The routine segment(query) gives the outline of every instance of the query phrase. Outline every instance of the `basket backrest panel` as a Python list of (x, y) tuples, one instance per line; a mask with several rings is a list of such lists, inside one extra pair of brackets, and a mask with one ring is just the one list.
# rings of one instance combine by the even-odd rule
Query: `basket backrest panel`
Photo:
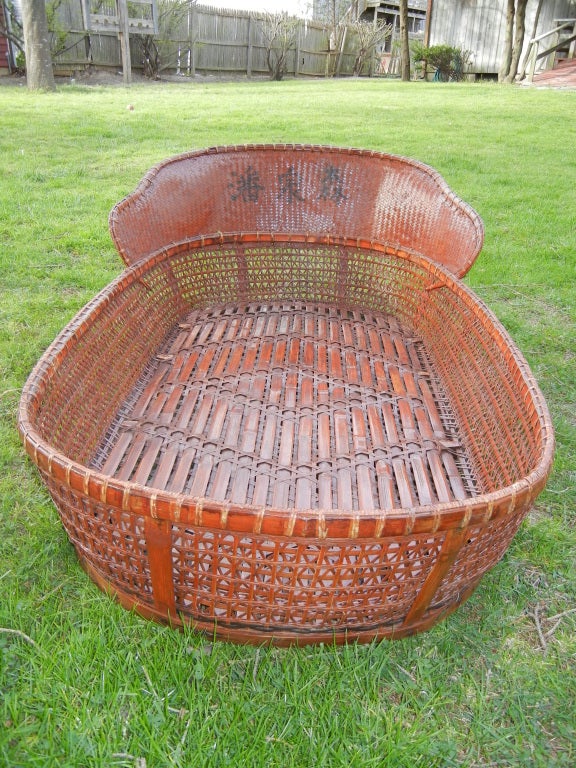
[(112, 236), (124, 260), (130, 264), (167, 245), (197, 236), (238, 232), (274, 232), (334, 235), (385, 242), (426, 256), (444, 265), (455, 274), (462, 275), (468, 271), (482, 246), (483, 228), (478, 215), (452, 193), (438, 174), (427, 166), (401, 157), (357, 150), (313, 147), (253, 147), (222, 148), (180, 156), (164, 163), (149, 172), (136, 191), (113, 209), (110, 219)]

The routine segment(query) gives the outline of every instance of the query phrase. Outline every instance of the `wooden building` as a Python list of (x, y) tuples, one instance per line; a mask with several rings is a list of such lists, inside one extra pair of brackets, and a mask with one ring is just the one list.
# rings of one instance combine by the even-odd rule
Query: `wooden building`
[[(469, 73), (480, 76), (495, 76), (499, 70), (503, 53), (506, 29), (506, 0), (427, 0), (427, 26), (426, 43), (430, 45), (446, 44), (462, 48), (470, 54)], [(535, 19), (539, 0), (528, 0), (524, 49), (520, 61), (524, 59), (531, 39), (550, 32), (549, 42), (543, 37), (545, 45), (552, 46), (555, 34), (552, 30), (559, 26), (559, 20), (576, 19), (576, 2), (572, 0), (543, 0), (536, 28)], [(549, 68), (555, 61), (543, 57), (537, 64), (539, 69)]]
[[(6, 37), (0, 36), (0, 74), (6, 74), (11, 71), (10, 62), (10, 56), (9, 43)], [(0, 28), (5, 27), (5, 16), (4, 5), (0, 1)]]
[[(399, 0), (393, 0), (333, 0), (313, 0), (313, 18), (317, 21), (333, 26), (348, 20), (353, 21), (360, 19), (371, 21), (375, 20), (390, 24), (394, 30), (399, 30)], [(424, 35), (427, 0), (408, 0), (409, 30), (412, 35)]]
[[(374, 19), (391, 25), (394, 31), (399, 31), (400, 22), (399, 17), (399, 2), (396, 0), (365, 0), (359, 5), (364, 6), (364, 10), (360, 13), (360, 18), (368, 20)], [(409, 34), (415, 36), (424, 36), (426, 18), (427, 0), (408, 0), (408, 24)]]
[[(378, 54), (379, 60), (377, 74), (400, 75), (400, 13), (398, 0), (363, 0), (360, 4), (360, 19), (388, 24), (391, 28), (391, 35), (386, 40)], [(427, 0), (408, 0), (408, 27), (409, 39), (423, 41), (426, 27), (426, 20)]]
[[(410, 38), (422, 40), (426, 45), (450, 45), (468, 52), (470, 62), (467, 71), (472, 76), (495, 77), (499, 70), (504, 49), (506, 30), (506, 0), (408, 0), (408, 22)], [(576, 33), (576, 0), (528, 0), (524, 49), (521, 58), (521, 67), (530, 65), (526, 59), (532, 38), (538, 38), (537, 57), (534, 61), (536, 72), (550, 69), (564, 57), (574, 56), (574, 40), (569, 39)], [(381, 73), (394, 73), (398, 67), (399, 0), (314, 0), (314, 17), (331, 24), (330, 15), (340, 22), (344, 17), (383, 21), (392, 25), (392, 34), (380, 53), (382, 60)], [(567, 41), (565, 46), (559, 50), (550, 50), (563, 40)], [(557, 29), (564, 24), (564, 29)]]

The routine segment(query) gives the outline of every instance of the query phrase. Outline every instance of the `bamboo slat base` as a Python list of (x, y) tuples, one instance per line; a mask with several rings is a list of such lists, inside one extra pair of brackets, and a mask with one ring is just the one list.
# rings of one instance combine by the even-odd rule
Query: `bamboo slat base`
[(278, 302), (247, 305), (230, 304), (191, 313), (180, 322), (161, 347), (121, 409), (94, 460), (93, 467), (122, 481), (223, 502), (287, 509), (357, 510), (405, 508), (464, 499), (477, 492), (472, 463), (458, 434), (457, 421), (421, 341), (395, 319), (379, 313), (341, 310), (327, 305), (296, 302)]

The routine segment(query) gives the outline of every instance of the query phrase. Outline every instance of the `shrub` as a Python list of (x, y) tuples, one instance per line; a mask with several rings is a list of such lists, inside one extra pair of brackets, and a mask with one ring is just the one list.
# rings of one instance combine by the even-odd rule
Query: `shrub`
[(414, 60), (424, 62), (425, 73), (430, 68), (435, 70), (435, 74), (434, 79), (442, 81), (451, 81), (463, 79), (465, 66), (470, 62), (470, 52), (457, 47), (450, 46), (445, 44), (426, 47), (417, 41), (412, 48)]

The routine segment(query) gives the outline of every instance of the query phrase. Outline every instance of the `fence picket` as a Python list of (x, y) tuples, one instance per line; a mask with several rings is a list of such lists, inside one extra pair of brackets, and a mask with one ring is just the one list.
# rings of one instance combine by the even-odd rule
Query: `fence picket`
[[(161, 71), (188, 75), (193, 77), (197, 74), (217, 74), (255, 76), (268, 74), (265, 41), (261, 25), (262, 16), (245, 12), (235, 12), (194, 5), (179, 20), (159, 18), (159, 34), (154, 38), (159, 50)], [(59, 34), (67, 32), (66, 46), (55, 58), (56, 73), (61, 73), (90, 66), (117, 68), (121, 65), (120, 47), (117, 32), (100, 27), (94, 30), (86, 30), (84, 0), (63, 0), (56, 10), (55, 27)], [(329, 29), (320, 24), (301, 19), (295, 47), (288, 57), (288, 76), (333, 76), (337, 65), (339, 75), (352, 74), (355, 55), (353, 34), (348, 34), (340, 55), (336, 58), (329, 50)], [(138, 35), (130, 34), (130, 48), (133, 70), (143, 70), (142, 48)]]

